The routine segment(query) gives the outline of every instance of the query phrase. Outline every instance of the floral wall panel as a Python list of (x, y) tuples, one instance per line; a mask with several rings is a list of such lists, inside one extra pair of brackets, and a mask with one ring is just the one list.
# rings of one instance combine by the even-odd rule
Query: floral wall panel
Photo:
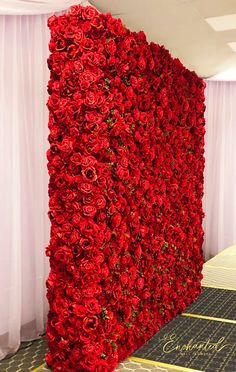
[(203, 261), (202, 248), (203, 237), (202, 224), (204, 121), (204, 83), (195, 73), (188, 70), (163, 47), (147, 41), (143, 32), (135, 33), (126, 29), (119, 20), (108, 14), (100, 14), (93, 7), (74, 6), (64, 15), (51, 17), (48, 22), (51, 32), (49, 67), (51, 75), (48, 87), (49, 95), (48, 105), (49, 111), (50, 147), (48, 155), (51, 237), (47, 252), (50, 259), (51, 270), (47, 283), (50, 308), (47, 329), (49, 348), (47, 361), (54, 371), (112, 371), (118, 363), (147, 341), (164, 324), (173, 318), (195, 300), (201, 290), (200, 282)]

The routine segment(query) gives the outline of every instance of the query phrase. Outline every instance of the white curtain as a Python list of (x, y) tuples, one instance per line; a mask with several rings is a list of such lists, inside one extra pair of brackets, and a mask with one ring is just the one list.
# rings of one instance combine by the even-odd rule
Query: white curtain
[(48, 270), (48, 264), (44, 251), (49, 239), (49, 222), (47, 217), (48, 205), (47, 195), (48, 181), (46, 162), (46, 157), (48, 129), (47, 130), (48, 115), (46, 107), (47, 95), (46, 87), (49, 76), (47, 65), (49, 33), (46, 14), (35, 16), (0, 16), (0, 187), (0, 204), (1, 208), (0, 229), (0, 360), (8, 354), (16, 351), (21, 341), (37, 338), (40, 333), (44, 331), (45, 320), (47, 312), (47, 302), (45, 298), (45, 280)]
[(90, 5), (88, 1), (54, 0), (0, 0), (0, 19), (0, 204), (1, 208), (0, 225), (0, 359), (16, 351), (19, 347), (21, 342), (37, 338), (44, 331), (48, 308), (46, 297), (45, 281), (49, 270), (48, 260), (45, 255), (45, 248), (49, 241), (50, 224), (47, 216), (48, 206), (48, 179), (46, 153), (49, 146), (47, 140), (48, 135), (47, 84), (49, 77), (49, 71), (47, 66), (49, 34), (47, 19), (51, 14), (41, 14), (63, 10), (74, 4)]
[(69, 6), (81, 3), (81, 1), (71, 0), (0, 0), (0, 14), (22, 15), (43, 14), (47, 14), (56, 11), (61, 11), (68, 8)]
[(205, 174), (205, 186), (204, 207), (206, 216), (204, 221), (205, 235), (204, 251), (207, 259), (214, 256), (227, 247), (236, 243), (236, 187), (235, 183), (236, 177), (236, 82), (224, 81), (206, 81), (207, 86), (206, 90), (206, 150), (205, 155), (206, 159)]

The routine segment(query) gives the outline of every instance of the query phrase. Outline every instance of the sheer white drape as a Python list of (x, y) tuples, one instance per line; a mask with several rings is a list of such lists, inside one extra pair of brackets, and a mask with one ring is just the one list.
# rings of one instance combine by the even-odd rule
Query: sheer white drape
[(23, 15), (42, 14), (46, 14), (57, 11), (61, 11), (67, 9), (69, 6), (81, 3), (81, 0), (0, 0), (0, 14)]
[(46, 15), (38, 16), (0, 16), (0, 200), (1, 212), (0, 235), (1, 239), (0, 248), (0, 360), (6, 355), (16, 351), (21, 341), (35, 338), (43, 331), (47, 310), (47, 302), (45, 298), (45, 280), (48, 270), (48, 264), (45, 256), (44, 249), (48, 243), (49, 223), (47, 216), (48, 204), (47, 196), (48, 180), (46, 161), (48, 115), (46, 106), (47, 94), (46, 88), (49, 75), (47, 64), (49, 32)]
[[(0, 234), (0, 359), (17, 350), (21, 341), (37, 338), (44, 330), (48, 307), (46, 297), (45, 280), (48, 274), (49, 266), (45, 254), (45, 248), (49, 240), (49, 221), (47, 217), (48, 205), (48, 179), (46, 153), (48, 147), (47, 136), (48, 111), (46, 107), (49, 72), (47, 65), (49, 34), (47, 20), (50, 14), (39, 15), (0, 15), (0, 203), (1, 209)], [(7, 14), (29, 14), (63, 10), (73, 3), (80, 3), (84, 6), (90, 5), (88, 1), (66, 1), (42, 0), (38, 2), (34, 0), (29, 1), (11, 0), (4, 1), (0, 0), (0, 13)]]
[(204, 221), (205, 235), (204, 251), (207, 259), (215, 255), (229, 246), (236, 243), (236, 188), (235, 184), (236, 176), (236, 82), (222, 81), (206, 81), (206, 147), (205, 187), (204, 206), (206, 216)]

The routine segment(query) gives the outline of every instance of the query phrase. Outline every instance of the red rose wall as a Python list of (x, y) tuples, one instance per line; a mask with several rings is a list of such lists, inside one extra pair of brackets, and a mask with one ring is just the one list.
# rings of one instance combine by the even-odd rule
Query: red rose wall
[(126, 29), (119, 20), (108, 14), (101, 14), (91, 7), (74, 6), (65, 15), (49, 18), (49, 25), (51, 32), (49, 67), (51, 75), (48, 87), (49, 95), (48, 105), (49, 111), (50, 147), (48, 155), (51, 237), (47, 252), (50, 259), (51, 270), (47, 282), (50, 309), (47, 328), (49, 351), (46, 360), (54, 371), (113, 371), (116, 365), (149, 339), (164, 324), (173, 318), (195, 300), (201, 290), (200, 284), (203, 260), (202, 249), (203, 236), (202, 225), (203, 214), (202, 209), (204, 152), (204, 83), (195, 73), (188, 70), (163, 47), (147, 41), (143, 32), (135, 33)]

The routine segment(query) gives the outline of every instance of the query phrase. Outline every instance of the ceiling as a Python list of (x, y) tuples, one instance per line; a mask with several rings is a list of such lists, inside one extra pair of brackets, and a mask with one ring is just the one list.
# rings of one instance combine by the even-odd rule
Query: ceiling
[[(154, 41), (165, 46), (171, 53), (174, 57), (178, 57), (189, 69), (194, 70), (202, 77), (206, 78), (211, 77), (221, 72), (230, 68), (236, 67), (236, 52), (232, 48), (236, 41), (236, 22), (234, 25), (234, 16), (226, 17), (206, 21), (206, 18), (226, 16), (236, 14), (236, 0), (91, 0), (90, 3), (94, 5), (99, 10), (103, 12), (110, 12), (116, 17), (120, 17), (127, 28), (136, 31), (143, 30), (146, 34), (149, 41)], [(221, 31), (215, 31), (210, 24), (214, 26), (215, 22)], [(221, 20), (225, 21), (218, 26)]]

